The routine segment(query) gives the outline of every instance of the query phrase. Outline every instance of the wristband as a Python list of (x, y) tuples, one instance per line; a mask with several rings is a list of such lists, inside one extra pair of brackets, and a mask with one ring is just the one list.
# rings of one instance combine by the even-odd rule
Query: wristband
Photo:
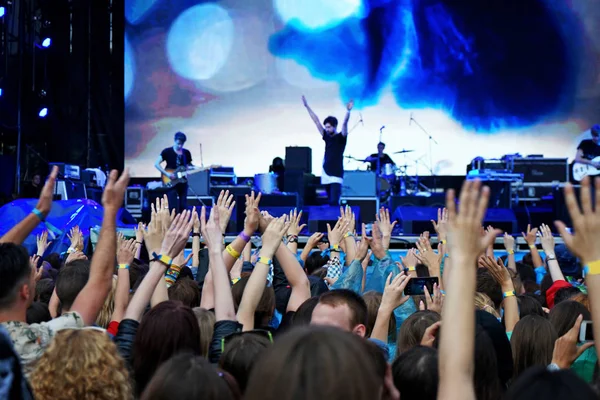
[(354, 237), (354, 234), (351, 232), (347, 232), (344, 236), (344, 238), (353, 237)]
[(169, 256), (165, 255), (160, 255), (154, 252), (152, 254), (154, 258), (151, 260), (149, 261), (158, 261), (170, 267), (172, 265), (173, 261)]
[(447, 241), (448, 240), (444, 239), (440, 241), (442, 242), (441, 243), (445, 245), (447, 242)]
[(450, 258), (450, 254), (449, 253), (445, 253), (444, 256), (446, 258)]
[(416, 271), (416, 267), (414, 266), (410, 266), (406, 268), (408, 269), (407, 270), (411, 272)]
[(135, 241), (136, 244), (142, 245), (144, 243), (140, 241)]
[(529, 245), (529, 248), (532, 250), (537, 248), (535, 244), (531, 244), (533, 245)]
[(251, 240), (250, 236), (249, 236), (242, 231), (238, 236), (246, 242), (246, 243), (250, 241)]
[(231, 245), (228, 245), (226, 248), (227, 253), (233, 257), (234, 258), (239, 259), (241, 254), (234, 249)]
[(335, 244), (330, 250), (332, 251), (341, 252), (341, 250), (339, 244)]
[(547, 254), (546, 258), (548, 261), (555, 260), (556, 260), (556, 256), (553, 254)]
[(73, 253), (77, 251), (75, 248), (71, 247), (69, 247), (67, 251), (67, 254), (69, 254)]
[(600, 274), (600, 260), (596, 260), (585, 265), (586, 276), (587, 275), (596, 275)]
[(259, 263), (261, 263), (269, 266), (273, 264), (272, 259), (270, 259), (266, 257), (259, 257), (257, 261)]
[(510, 249), (512, 250), (508, 250), (508, 254), (510, 255), (514, 255), (515, 251), (514, 253), (514, 250)]
[(514, 289), (513, 291), (511, 291), (503, 292), (503, 298), (512, 297), (512, 296), (516, 296)]
[(43, 214), (39, 209), (35, 208), (30, 212), (33, 213), (41, 222), (45, 221), (45, 218)]
[(190, 235), (193, 237), (201, 237), (201, 234), (198, 232), (194, 232)]
[(129, 264), (124, 264), (124, 263), (122, 264), (118, 264), (118, 268), (119, 270), (124, 269), (129, 270), (130, 268)]
[(298, 236), (294, 235), (289, 235), (287, 239), (287, 242), (290, 243), (297, 243), (298, 241)]

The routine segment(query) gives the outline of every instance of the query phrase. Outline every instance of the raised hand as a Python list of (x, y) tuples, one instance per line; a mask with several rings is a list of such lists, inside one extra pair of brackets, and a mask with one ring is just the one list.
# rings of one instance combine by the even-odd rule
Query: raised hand
[(529, 246), (534, 246), (536, 243), (536, 241), (538, 230), (539, 229), (535, 228), (531, 229), (531, 227), (528, 223), (527, 230), (527, 232), (522, 232), (522, 235), (525, 240)]
[(441, 314), (443, 306), (443, 300), (444, 298), (441, 292), (439, 285), (436, 283), (434, 283), (433, 288), (433, 297), (429, 292), (427, 286), (424, 286), (424, 291), (426, 303), (426, 309), (423, 305), (422, 300), (419, 307), (421, 311), (427, 309), (427, 310), (434, 311)]
[(434, 229), (438, 236), (439, 241), (447, 240), (447, 232), (448, 216), (448, 212), (445, 207), (442, 209), (438, 209), (437, 222), (431, 219)]
[(583, 316), (579, 315), (574, 325), (567, 333), (556, 340), (555, 342), (552, 359), (552, 363), (556, 364), (562, 369), (569, 369), (576, 359), (582, 355), (584, 351), (593, 346), (594, 346), (594, 342), (589, 342), (585, 343), (581, 346), (577, 346), (580, 329), (583, 318)]
[(415, 267), (419, 262), (416, 249), (412, 248), (407, 251), (405, 257), (400, 257), (400, 260), (403, 266), (407, 267), (405, 268)]
[(68, 255), (65, 261), (65, 265), (77, 260), (86, 260), (88, 259), (86, 255), (81, 251), (80, 250), (76, 250)]
[(171, 210), (169, 206), (168, 196), (165, 194), (162, 199), (160, 199), (159, 207), (157, 211), (157, 218), (159, 219), (160, 223), (163, 233), (166, 233), (175, 217), (177, 211), (174, 209)]
[(355, 230), (355, 215), (352, 210), (350, 206), (346, 206), (344, 207), (340, 207), (340, 216), (344, 221), (348, 222), (348, 232), (354, 232)]
[(291, 209), (289, 216), (289, 223), (290, 221), (289, 228), (287, 234), (289, 235), (298, 236), (302, 230), (306, 227), (306, 224), (304, 224), (300, 225), (300, 223), (302, 215), (302, 211), (298, 212), (296, 208), (292, 210)]
[(346, 107), (348, 111), (351, 111), (352, 110), (354, 105), (354, 101), (352, 100), (351, 100), (347, 103)]
[(67, 234), (67, 236), (71, 242), (69, 247), (75, 250), (82, 250), (84, 246), (83, 245), (83, 235), (79, 227), (77, 225), (71, 229), (69, 234)]
[(59, 171), (58, 166), (54, 166), (41, 192), (36, 208), (42, 213), (44, 217), (48, 215), (51, 209), (52, 205), (53, 198), (56, 179)]
[(389, 311), (393, 311), (410, 299), (410, 296), (404, 295), (404, 290), (411, 278), (411, 277), (404, 274), (404, 272), (402, 272), (392, 279), (392, 273), (389, 274), (386, 280), (385, 287), (381, 302), (380, 308)]
[(129, 174), (128, 169), (125, 169), (119, 178), (118, 171), (112, 170), (109, 175), (102, 197), (102, 204), (105, 210), (116, 214), (121, 207), (122, 206), (125, 194), (129, 181)]
[(551, 230), (549, 226), (543, 223), (540, 228), (541, 241), (542, 247), (546, 255), (554, 254), (555, 245), (555, 241)]
[(136, 244), (140, 244), (143, 242), (144, 238), (144, 232), (146, 228), (145, 224), (143, 222), (139, 222), (137, 226), (138, 227), (134, 227), (135, 237)]
[(221, 191), (218, 198), (216, 208), (218, 211), (221, 230), (223, 234), (225, 233), (234, 208), (236, 203), (233, 199), (234, 199), (234, 195), (229, 193), (228, 189), (227, 191)]
[(422, 236), (416, 243), (417, 248), (420, 253), (413, 253), (420, 262), (430, 268), (434, 268), (439, 270), (443, 254), (438, 254), (432, 249), (431, 244), (429, 240)]
[(171, 224), (162, 242), (160, 254), (173, 258), (180, 254), (184, 249), (191, 232), (193, 223), (192, 214), (196, 212), (195, 207), (192, 212), (185, 210), (180, 214), (177, 215)]
[(37, 250), (37, 255), (42, 256), (46, 251), (49, 246), (48, 237), (48, 231), (44, 230), (41, 234), (36, 236)]
[(513, 251), (514, 251), (515, 247), (515, 238), (507, 233), (505, 233), (503, 237), (504, 241), (504, 246), (505, 248), (508, 252)]
[(30, 257), (30, 264), (31, 268), (35, 271), (35, 277), (34, 277), (36, 284), (41, 278), (44, 270), (43, 266), (37, 267), (38, 264), (40, 259), (40, 256), (36, 255), (34, 255)]
[(143, 231), (144, 237), (144, 241), (150, 255), (154, 252), (158, 252), (160, 250), (163, 239), (163, 233), (159, 218), (156, 213), (154, 213), (145, 231)]
[(330, 224), (327, 224), (328, 232), (328, 237), (331, 247), (335, 246), (340, 244), (344, 236), (348, 231), (349, 222), (339, 218), (333, 229), (331, 228)]
[(420, 343), (421, 346), (429, 347), (433, 347), (441, 325), (441, 321), (438, 321), (433, 324), (426, 329)]
[(580, 207), (575, 196), (573, 185), (567, 184), (564, 190), (565, 200), (572, 222), (575, 234), (571, 234), (564, 223), (560, 221), (554, 222), (566, 245), (572, 253), (581, 259), (583, 266), (600, 259), (600, 246), (598, 246), (598, 239), (600, 236), (600, 194), (600, 179), (595, 178), (595, 205), (592, 202), (590, 183), (590, 177), (585, 177), (581, 183), (581, 191), (580, 195), (581, 203)]
[(366, 233), (366, 227), (364, 223), (362, 225), (362, 231), (361, 240), (358, 246), (357, 245), (356, 259), (361, 260), (361, 261), (365, 259), (368, 253), (368, 251), (372, 241), (372, 239), (367, 236)]
[(283, 215), (282, 217), (274, 219), (268, 226), (262, 236), (262, 241), (263, 245), (261, 251), (261, 256), (264, 257), (271, 258), (282, 242), (283, 236), (289, 227), (289, 222), (286, 222), (287, 218), (287, 215)]
[(306, 247), (310, 247), (310, 249), (315, 248), (324, 235), (323, 233), (316, 232), (311, 235), (307, 241)]
[(376, 258), (380, 260), (386, 256), (386, 249), (383, 243), (383, 238), (378, 224), (377, 222), (372, 225), (372, 240), (370, 244), (371, 249)]
[(206, 208), (202, 207), (200, 219), (201, 225), (202, 234), (210, 253), (211, 252), (216, 253), (221, 253), (223, 248), (223, 243), (222, 232), (220, 224), (220, 216), (218, 212), (211, 212), (208, 223), (206, 220)]
[(503, 262), (501, 258), (495, 259), (492, 257), (487, 256), (483, 256), (479, 258), (479, 265), (488, 270), (494, 279), (503, 289), (509, 287), (513, 286), (512, 280), (508, 269), (504, 267)]
[(397, 221), (390, 222), (390, 214), (388, 209), (382, 207), (376, 217), (377, 222), (382, 235), (384, 238), (392, 236), (391, 235), (394, 227), (397, 223)]
[(124, 264), (131, 265), (134, 259), (136, 250), (136, 243), (135, 239), (131, 239), (123, 242), (121, 244), (117, 251), (117, 264)]
[(261, 196), (260, 192), (256, 197), (253, 190), (250, 195), (245, 195), (246, 201), (246, 207), (245, 212), (246, 216), (245, 225), (246, 229), (247, 229), (253, 233), (257, 230), (261, 221), (259, 207)]

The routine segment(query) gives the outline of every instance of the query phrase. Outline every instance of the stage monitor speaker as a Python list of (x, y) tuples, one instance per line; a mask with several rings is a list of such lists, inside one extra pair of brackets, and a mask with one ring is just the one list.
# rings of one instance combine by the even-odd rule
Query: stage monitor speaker
[(286, 171), (289, 170), (300, 170), (306, 173), (312, 173), (312, 149), (309, 147), (286, 147), (285, 164)]
[(332, 229), (340, 216), (340, 211), (339, 207), (326, 205), (327, 206), (314, 206), (306, 207), (304, 211), (308, 213), (308, 229), (310, 233), (320, 232), (323, 233), (327, 233), (327, 224), (329, 223), (331, 225)]
[(432, 207), (406, 206), (401, 206), (396, 208), (393, 214), (392, 220), (398, 220), (401, 226), (404, 235), (419, 235), (425, 231), (433, 231), (431, 220), (437, 220), (437, 208)]
[(59, 180), (56, 184), (54, 195), (58, 200), (64, 200), (83, 199), (87, 198), (86, 188), (83, 182), (70, 181)]
[(344, 174), (344, 178), (341, 195), (343, 197), (350, 197), (354, 198), (359, 197), (376, 197), (376, 173), (369, 171), (346, 171)]
[(188, 191), (187, 195), (196, 197), (209, 196), (210, 171), (201, 171), (188, 176)]
[(516, 216), (512, 209), (505, 208), (489, 208), (485, 216), (483, 225), (486, 227), (490, 225), (495, 228), (502, 230), (503, 232), (511, 234), (520, 232), (518, 229), (518, 225)]

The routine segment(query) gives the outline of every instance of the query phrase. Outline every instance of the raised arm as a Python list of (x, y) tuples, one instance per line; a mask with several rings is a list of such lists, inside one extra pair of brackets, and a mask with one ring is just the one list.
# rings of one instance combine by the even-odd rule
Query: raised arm
[(308, 104), (308, 103), (304, 95), (303, 94), (302, 99), (303, 103), (309, 114), (309, 115), (313, 121), (318, 130), (321, 135), (321, 137), (324, 133), (324, 128), (319, 119), (319, 118), (313, 111)]
[(344, 137), (348, 135), (348, 124), (351, 112), (352, 109), (354, 104), (353, 100), (351, 100), (346, 104), (347, 112), (343, 121), (342, 126), (341, 133)]
[(122, 205), (129, 179), (129, 175), (126, 169), (117, 181), (118, 173), (115, 169), (110, 174), (102, 198), (102, 204), (104, 208), (102, 225), (99, 238), (94, 255), (91, 261), (89, 280), (76, 298), (71, 310), (78, 312), (86, 325), (92, 325), (95, 321), (112, 287), (112, 280), (116, 250), (116, 220), (117, 214)]
[(290, 211), (289, 217), (290, 225), (287, 234), (287, 247), (292, 253), (295, 256), (297, 252), (298, 244), (298, 237), (301, 232), (306, 226), (306, 224), (300, 224), (302, 215), (302, 210), (298, 213), (297, 209), (295, 209)]
[(118, 276), (114, 301), (114, 309), (111, 317), (111, 321), (120, 322), (123, 318), (129, 302), (130, 280), (129, 269), (134, 259), (136, 248), (136, 240), (132, 239), (124, 243), (122, 243), (117, 253), (117, 261), (118, 265), (117, 276)]
[(291, 288), (291, 294), (287, 306), (287, 311), (296, 311), (300, 305), (311, 297), (310, 284), (308, 279), (295, 254), (287, 247), (281, 244), (278, 248), (275, 254), (282, 268)]
[(551, 276), (553, 282), (559, 280), (565, 280), (565, 278), (560, 267), (555, 255), (555, 242), (554, 238), (550, 229), (547, 225), (543, 224), (540, 228), (541, 236), (541, 242), (543, 249), (546, 254), (546, 258), (548, 270)]
[(528, 245), (532, 256), (532, 261), (534, 264), (534, 268), (538, 267), (543, 266), (543, 262), (539, 253), (539, 251), (536, 246), (536, 242), (538, 230), (537, 228), (531, 228), (529, 224), (528, 225), (526, 233), (522, 232), (522, 236)]
[(8, 231), (5, 235), (0, 238), (0, 243), (8, 243), (21, 244), (38, 225), (49, 213), (51, 209), (55, 184), (58, 173), (58, 167), (54, 166), (41, 192), (36, 208), (29, 214), (18, 224)]

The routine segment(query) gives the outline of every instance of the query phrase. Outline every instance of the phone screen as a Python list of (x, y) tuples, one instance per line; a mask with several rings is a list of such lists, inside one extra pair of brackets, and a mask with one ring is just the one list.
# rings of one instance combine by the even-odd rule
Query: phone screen
[(434, 283), (440, 284), (437, 277), (418, 277), (416, 278), (412, 278), (409, 282), (404, 291), (405, 295), (421, 295), (425, 294), (423, 287), (426, 286), (430, 294), (433, 295), (433, 287)]
[(592, 321), (586, 321), (589, 323), (585, 324), (585, 341), (594, 341), (593, 328), (593, 326)]

